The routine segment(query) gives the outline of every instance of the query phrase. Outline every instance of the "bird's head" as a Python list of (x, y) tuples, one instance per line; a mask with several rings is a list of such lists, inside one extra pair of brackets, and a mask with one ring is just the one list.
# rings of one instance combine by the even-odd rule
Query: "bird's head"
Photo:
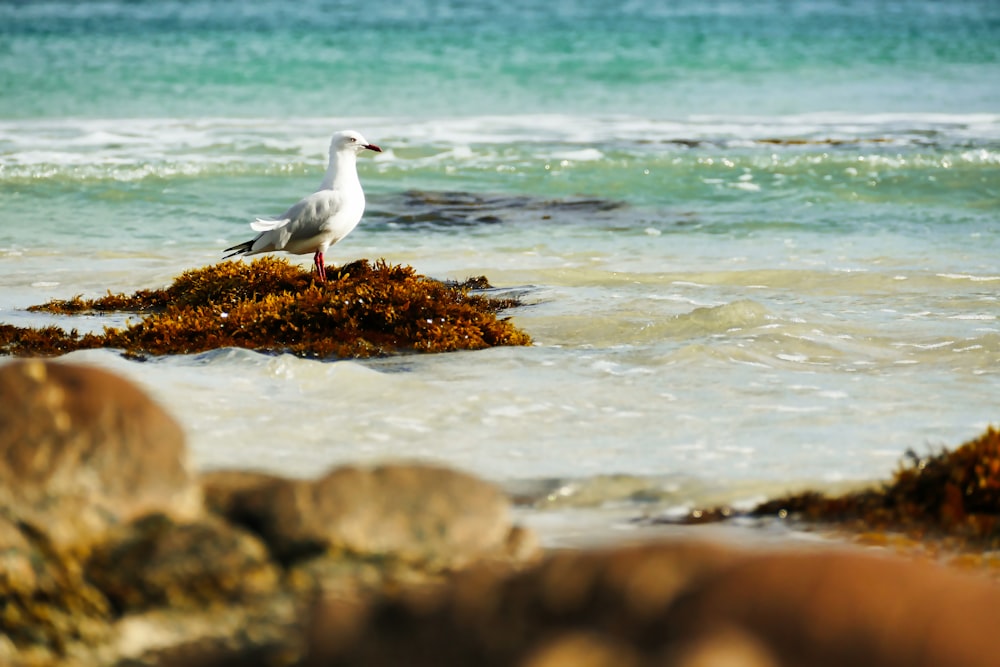
[(332, 153), (343, 151), (352, 151), (356, 154), (364, 150), (371, 150), (377, 152), (383, 152), (380, 147), (367, 141), (359, 132), (348, 130), (335, 133), (332, 139), (330, 149)]

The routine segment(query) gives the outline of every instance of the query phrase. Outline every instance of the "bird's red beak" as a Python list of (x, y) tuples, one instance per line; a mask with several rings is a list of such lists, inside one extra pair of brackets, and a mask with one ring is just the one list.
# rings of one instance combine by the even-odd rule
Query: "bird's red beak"
[(382, 149), (378, 146), (374, 144), (367, 144), (363, 147), (365, 148), (376, 152), (382, 152)]

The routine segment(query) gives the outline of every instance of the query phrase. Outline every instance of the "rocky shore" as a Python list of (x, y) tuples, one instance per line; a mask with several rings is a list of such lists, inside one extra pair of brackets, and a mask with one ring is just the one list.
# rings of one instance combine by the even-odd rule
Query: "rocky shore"
[(1000, 587), (995, 580), (932, 563), (853, 548), (743, 550), (691, 541), (665, 541), (594, 550), (542, 551), (530, 531), (513, 524), (508, 498), (493, 485), (458, 471), (416, 462), (336, 468), (311, 479), (290, 479), (251, 470), (195, 471), (190, 465), (181, 427), (134, 385), (103, 370), (30, 358), (0, 365), (0, 665), (435, 665), (604, 666), (995, 665), (1000, 654)]

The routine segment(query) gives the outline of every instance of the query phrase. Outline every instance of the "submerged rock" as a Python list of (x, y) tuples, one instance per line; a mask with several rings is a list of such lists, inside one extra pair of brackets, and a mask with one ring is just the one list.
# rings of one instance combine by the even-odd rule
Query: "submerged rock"
[(307, 357), (365, 357), (410, 352), (438, 352), (481, 349), (501, 345), (529, 345), (531, 337), (516, 328), (509, 319), (497, 318), (497, 312), (514, 304), (510, 299), (494, 299), (470, 293), (471, 286), (482, 287), (479, 278), (467, 284), (447, 284), (417, 275), (412, 268), (362, 260), (337, 268), (328, 268), (328, 283), (315, 283), (310, 273), (279, 258), (263, 257), (250, 262), (226, 262), (185, 273), (164, 290), (143, 290), (130, 295), (112, 295), (94, 300), (73, 299), (34, 306), (32, 310), (66, 314), (99, 311), (120, 311), (140, 313), (144, 318), (121, 329), (106, 328), (102, 334), (80, 334), (51, 327), (37, 329), (0, 325), (0, 354), (53, 356), (78, 349), (118, 348), (133, 356), (196, 353), (224, 347), (240, 347), (268, 352), (288, 352)]
[(554, 199), (505, 194), (488, 194), (458, 191), (427, 191), (411, 190), (394, 195), (381, 197), (369, 214), (375, 220), (385, 220), (388, 224), (410, 227), (448, 228), (500, 224), (541, 223), (554, 219), (577, 225), (583, 219), (610, 218), (609, 212), (619, 212), (628, 205), (617, 200), (581, 197)]

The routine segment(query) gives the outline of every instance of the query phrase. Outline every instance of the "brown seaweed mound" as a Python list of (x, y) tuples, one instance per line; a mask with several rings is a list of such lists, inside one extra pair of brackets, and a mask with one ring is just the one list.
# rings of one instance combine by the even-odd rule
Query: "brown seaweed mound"
[(186, 354), (233, 346), (268, 352), (289, 352), (306, 357), (369, 357), (405, 352), (438, 352), (478, 349), (500, 345), (530, 345), (530, 337), (515, 327), (508, 318), (497, 318), (497, 312), (516, 303), (468, 293), (471, 288), (483, 287), (483, 278), (452, 286), (417, 274), (412, 267), (360, 260), (339, 268), (328, 268), (328, 283), (315, 283), (309, 272), (280, 258), (262, 257), (250, 263), (229, 261), (183, 273), (165, 290), (141, 290), (131, 295), (111, 294), (97, 300), (71, 299), (33, 306), (31, 310), (64, 314), (117, 311), (140, 313), (143, 318), (122, 328), (105, 328), (103, 334), (83, 334), (54, 327), (26, 328), (0, 324), (0, 354), (50, 356), (77, 350), (102, 347), (121, 349), (131, 355)]
[(879, 488), (832, 497), (814, 491), (771, 500), (756, 507), (751, 514), (758, 516), (794, 516), (810, 521), (839, 522), (861, 525), (866, 528), (900, 530), (921, 536), (943, 534), (994, 544), (1000, 543), (1000, 431), (990, 427), (982, 435), (952, 451), (945, 449), (937, 454), (922, 458), (911, 451), (907, 453), (907, 460), (894, 475), (892, 481)]

